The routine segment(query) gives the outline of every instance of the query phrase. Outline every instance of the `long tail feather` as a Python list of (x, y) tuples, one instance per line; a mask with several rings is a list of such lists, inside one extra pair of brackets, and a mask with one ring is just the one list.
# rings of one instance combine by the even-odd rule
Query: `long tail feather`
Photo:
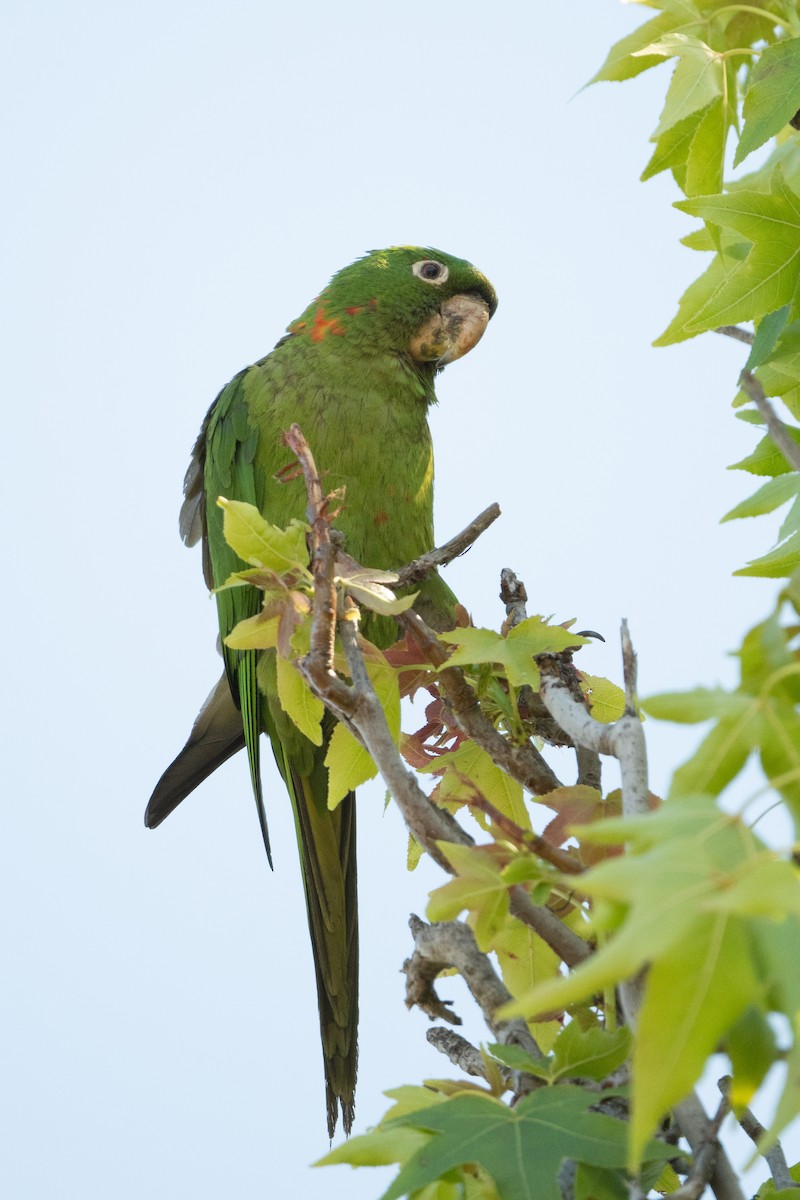
[(316, 977), (326, 1088), (328, 1135), (333, 1138), (340, 1107), (345, 1134), (352, 1131), (357, 1070), (358, 980), (358, 943), (355, 793), (349, 793), (333, 813), (325, 804), (325, 791), (313, 786), (320, 781), (299, 774), (285, 756), (285, 770), (294, 808)]

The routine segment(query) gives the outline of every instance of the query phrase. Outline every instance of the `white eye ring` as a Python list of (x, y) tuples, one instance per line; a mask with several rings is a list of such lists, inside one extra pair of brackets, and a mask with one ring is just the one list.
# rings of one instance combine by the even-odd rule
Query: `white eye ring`
[(437, 286), (443, 284), (448, 279), (449, 273), (447, 266), (435, 260), (425, 259), (417, 262), (412, 265), (412, 273), (425, 282)]

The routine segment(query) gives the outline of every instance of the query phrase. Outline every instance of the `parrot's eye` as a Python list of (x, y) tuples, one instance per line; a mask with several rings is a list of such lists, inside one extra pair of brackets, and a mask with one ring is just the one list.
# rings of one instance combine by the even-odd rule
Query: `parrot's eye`
[(447, 280), (449, 272), (447, 267), (443, 264), (435, 260), (422, 260), (413, 264), (412, 271), (419, 278), (427, 282), (438, 284), (442, 284)]

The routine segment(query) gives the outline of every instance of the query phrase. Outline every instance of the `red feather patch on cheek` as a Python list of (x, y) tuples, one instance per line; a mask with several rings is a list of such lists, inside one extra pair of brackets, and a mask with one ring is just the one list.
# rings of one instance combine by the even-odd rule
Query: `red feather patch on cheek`
[(377, 528), (387, 523), (389, 519), (388, 515), (385, 511), (381, 510), (374, 515), (374, 523)]

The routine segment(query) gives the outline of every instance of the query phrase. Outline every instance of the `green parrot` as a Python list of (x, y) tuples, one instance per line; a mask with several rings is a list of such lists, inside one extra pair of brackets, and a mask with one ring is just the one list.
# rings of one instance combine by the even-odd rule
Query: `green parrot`
[[(293, 517), (304, 519), (307, 495), (301, 479), (281, 483), (275, 475), (291, 458), (280, 435), (297, 421), (322, 471), (326, 490), (347, 489), (336, 527), (345, 537), (345, 551), (364, 566), (385, 569), (400, 567), (433, 547), (433, 455), (426, 410), (435, 400), (434, 375), (477, 344), (498, 304), (493, 287), (470, 263), (429, 248), (395, 247), (370, 253), (338, 273), (265, 358), (239, 372), (214, 400), (195, 444), (185, 480), (179, 531), (188, 546), (202, 541), (204, 579), (211, 590), (246, 566), (224, 540), (219, 496), (255, 504), (269, 521), (284, 528)], [(274, 651), (236, 651), (223, 644), (238, 621), (256, 614), (261, 602), (259, 589), (240, 587), (216, 593), (225, 674), (204, 703), (184, 748), (159, 780), (146, 809), (145, 824), (153, 829), (204, 779), (236, 752), (245, 748), (267, 857), (272, 862), (260, 776), (260, 733), (265, 730), (293, 805), (316, 976), (325, 1072), (328, 1131), (333, 1136), (340, 1106), (346, 1134), (352, 1127), (357, 1064), (358, 962), (355, 795), (351, 792), (333, 812), (327, 809), (327, 770), (323, 763), (334, 722), (328, 713), (323, 722), (323, 746), (316, 747), (293, 725), (278, 703)], [(435, 572), (423, 582), (415, 607), (434, 629), (452, 627), (455, 596)], [(393, 620), (365, 613), (364, 634), (383, 648), (397, 639)]]

